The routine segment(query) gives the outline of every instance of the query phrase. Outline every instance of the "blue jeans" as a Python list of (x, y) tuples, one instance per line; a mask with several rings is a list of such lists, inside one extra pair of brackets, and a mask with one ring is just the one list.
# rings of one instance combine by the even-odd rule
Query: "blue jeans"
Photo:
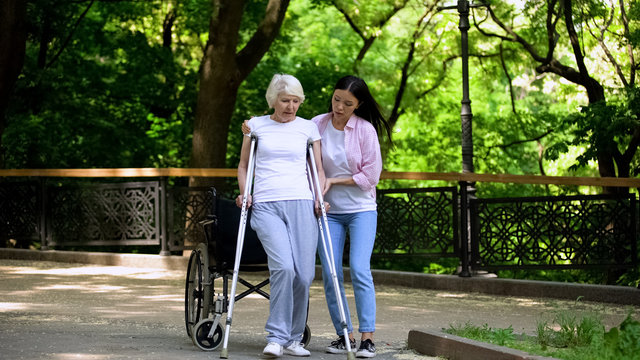
[[(353, 285), (356, 307), (359, 324), (359, 332), (375, 332), (376, 310), (375, 290), (370, 269), (370, 260), (375, 240), (377, 221), (377, 211), (367, 211), (347, 214), (328, 214), (329, 227), (336, 266), (336, 271), (339, 282), (341, 295), (344, 307), (348, 333), (353, 333), (353, 328), (345, 294), (342, 262), (347, 230), (350, 236), (350, 251), (349, 255), (351, 280)], [(324, 252), (321, 238), (319, 237), (318, 249), (322, 266), (325, 295), (330, 315), (337, 334), (342, 335), (339, 307), (336, 296), (327, 259)]]

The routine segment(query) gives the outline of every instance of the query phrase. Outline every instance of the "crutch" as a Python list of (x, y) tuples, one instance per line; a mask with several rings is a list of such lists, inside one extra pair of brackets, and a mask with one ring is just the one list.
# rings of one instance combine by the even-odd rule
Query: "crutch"
[(248, 214), (248, 196), (252, 188), (253, 177), (255, 168), (255, 152), (257, 140), (256, 136), (252, 134), (250, 148), (247, 173), (245, 184), (241, 210), (241, 216), (239, 224), (237, 240), (234, 266), (229, 304), (227, 313), (226, 326), (220, 358), (228, 359), (228, 351), (227, 347), (231, 324), (232, 322), (232, 315), (235, 301), (235, 297), (242, 252)]
[[(348, 360), (355, 360), (355, 355), (351, 350), (351, 346), (349, 338), (345, 312), (337, 276), (332, 244), (329, 231), (327, 215), (322, 192), (323, 190), (320, 185), (313, 149), (313, 143), (310, 138), (308, 145), (308, 149), (312, 172), (308, 175), (312, 178), (315, 185), (316, 200), (319, 200), (322, 217), (317, 219), (322, 242), (322, 246), (325, 257), (328, 260), (330, 272), (338, 304), (342, 329), (346, 347)], [(306, 168), (309, 170), (309, 163)]]

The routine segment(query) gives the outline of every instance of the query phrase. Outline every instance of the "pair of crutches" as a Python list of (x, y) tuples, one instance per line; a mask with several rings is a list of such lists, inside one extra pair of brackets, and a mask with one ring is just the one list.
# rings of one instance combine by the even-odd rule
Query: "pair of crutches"
[[(355, 356), (351, 350), (350, 341), (348, 336), (348, 332), (345, 312), (336, 271), (332, 245), (328, 228), (328, 221), (314, 155), (313, 150), (313, 142), (309, 139), (308, 146), (309, 160), (307, 164), (307, 171), (311, 185), (312, 191), (315, 186), (315, 199), (319, 201), (322, 214), (322, 219), (318, 218), (318, 224), (321, 236), (325, 258), (329, 259), (329, 263), (330, 271), (335, 291), (337, 296), (344, 338), (347, 351), (347, 356), (348, 360), (354, 360)], [(234, 307), (236, 290), (239, 270), (248, 215), (248, 196), (251, 192), (255, 167), (255, 153), (257, 141), (257, 137), (251, 133), (251, 141), (247, 173), (242, 201), (241, 214), (239, 225), (231, 290), (226, 322), (226, 327), (223, 340), (223, 346), (220, 356), (222, 358), (228, 358), (228, 339), (232, 322), (232, 315)]]

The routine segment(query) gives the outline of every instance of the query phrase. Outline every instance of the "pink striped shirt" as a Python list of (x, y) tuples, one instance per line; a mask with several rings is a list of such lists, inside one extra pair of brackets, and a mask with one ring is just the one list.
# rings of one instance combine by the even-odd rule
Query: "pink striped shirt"
[[(376, 187), (379, 181), (382, 168), (382, 160), (379, 142), (376, 131), (371, 123), (353, 114), (345, 126), (345, 148), (347, 160), (354, 181), (359, 188), (364, 191), (368, 191), (376, 199)], [(332, 118), (332, 112), (316, 116), (312, 120), (318, 127), (321, 136)]]

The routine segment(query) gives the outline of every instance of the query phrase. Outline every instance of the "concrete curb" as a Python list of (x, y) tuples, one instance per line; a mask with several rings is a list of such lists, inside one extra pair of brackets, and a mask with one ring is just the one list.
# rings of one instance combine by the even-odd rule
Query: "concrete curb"
[(408, 347), (426, 355), (433, 356), (441, 356), (451, 360), (484, 360), (488, 359), (495, 360), (558, 360), (554, 358), (532, 355), (522, 351), (485, 343), (441, 332), (428, 330), (410, 330), (408, 336)]
[(453, 275), (440, 275), (378, 270), (373, 270), (374, 283), (395, 284), (415, 288), (423, 288), (452, 291), (475, 292), (496, 295), (528, 297), (541, 297), (574, 300), (601, 302), (632, 305), (640, 305), (640, 289), (631, 287), (606, 285), (598, 285), (544, 281), (506, 279), (482, 277), (472, 277), (464, 278)]
[[(375, 284), (394, 285), (435, 290), (484, 293), (485, 294), (522, 297), (540, 297), (562, 299), (600, 302), (629, 305), (640, 305), (640, 289), (631, 287), (604, 285), (596, 285), (542, 281), (504, 279), (480, 277), (463, 278), (455, 275), (440, 275), (381, 270), (372, 270)], [(185, 256), (165, 256), (145, 254), (134, 254), (66, 251), (48, 250), (44, 251), (4, 248), (0, 248), (0, 259), (36, 260), (134, 267), (159, 268), (167, 270), (185, 271), (189, 259)], [(319, 265), (316, 269), (316, 278), (322, 277)], [(350, 276), (346, 267), (344, 277), (349, 282)]]

